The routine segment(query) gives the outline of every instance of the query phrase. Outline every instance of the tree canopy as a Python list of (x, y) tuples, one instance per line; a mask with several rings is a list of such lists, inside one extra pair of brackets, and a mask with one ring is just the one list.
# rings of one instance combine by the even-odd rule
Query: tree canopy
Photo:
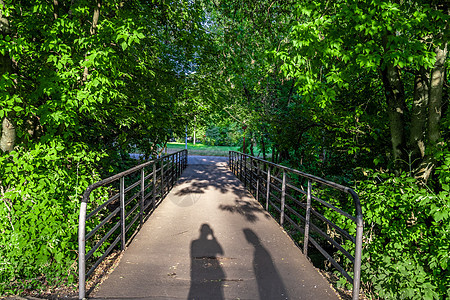
[(232, 142), (247, 137), (247, 152), (354, 187), (360, 193), (366, 218), (366, 237), (363, 266), (363, 286), (368, 294), (386, 299), (415, 298), (439, 299), (450, 295), (449, 253), (450, 179), (448, 66), (449, 6), (445, 0), (336, 0), (275, 1), (263, 0), (182, 0), (174, 2), (162, 0), (28, 1), (0, 0), (0, 117), (1, 121), (0, 158), (0, 293), (14, 293), (26, 289), (36, 289), (58, 278), (73, 281), (77, 225), (77, 209), (81, 193), (91, 183), (129, 166), (128, 153), (138, 149), (151, 158), (170, 138), (183, 135), (186, 126), (209, 126), (210, 132), (227, 131)]

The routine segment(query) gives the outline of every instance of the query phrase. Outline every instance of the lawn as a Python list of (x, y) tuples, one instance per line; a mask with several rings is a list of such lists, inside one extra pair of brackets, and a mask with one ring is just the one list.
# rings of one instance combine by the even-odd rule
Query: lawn
[[(215, 156), (228, 156), (228, 151), (237, 151), (238, 147), (222, 146), (211, 146), (198, 143), (194, 145), (192, 143), (188, 143), (188, 151), (189, 155)], [(183, 143), (171, 142), (167, 144), (168, 152), (169, 153), (185, 149), (185, 144)]]

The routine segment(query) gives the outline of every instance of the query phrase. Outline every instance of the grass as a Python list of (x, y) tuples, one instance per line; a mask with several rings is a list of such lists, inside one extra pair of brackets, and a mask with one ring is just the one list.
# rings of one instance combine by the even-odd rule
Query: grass
[[(198, 143), (194, 145), (192, 143), (188, 143), (188, 151), (190, 155), (214, 156), (228, 156), (228, 151), (237, 151), (238, 147), (237, 146), (231, 147), (233, 146), (211, 146)], [(168, 152), (170, 153), (185, 149), (185, 144), (183, 143), (171, 142), (167, 144)]]

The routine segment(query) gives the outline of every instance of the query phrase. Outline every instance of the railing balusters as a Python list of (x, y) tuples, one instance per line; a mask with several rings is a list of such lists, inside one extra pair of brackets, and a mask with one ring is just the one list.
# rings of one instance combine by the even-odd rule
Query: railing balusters
[(280, 225), (283, 225), (284, 221), (284, 217), (285, 211), (284, 213), (285, 208), (285, 204), (286, 186), (286, 174), (285, 170), (283, 170), (282, 185), (281, 203), (281, 208), (280, 221)]
[[(267, 170), (265, 182), (266, 193), (265, 198), (265, 209), (269, 212), (269, 204), (275, 205), (276, 210), (280, 211), (279, 223), (283, 226), (285, 222), (289, 222), (293, 227), (304, 233), (303, 244), (303, 252), (306, 257), (308, 254), (308, 247), (310, 243), (321, 253), (341, 272), (344, 277), (353, 282), (353, 300), (357, 300), (359, 295), (361, 272), (362, 243), (363, 229), (363, 216), (360, 202), (358, 196), (353, 190), (349, 188), (306, 173), (251, 156), (240, 152), (229, 151), (229, 166), (231, 170), (249, 191), (254, 195), (259, 203), (261, 184), (264, 188), (264, 178), (259, 174)], [(328, 235), (321, 230), (316, 224), (311, 223), (311, 212), (320, 220), (341, 230), (336, 224), (322, 215), (316, 210), (312, 210), (312, 200), (316, 201), (327, 209), (330, 209), (351, 220), (356, 223), (356, 238), (352, 236), (346, 231), (341, 232), (351, 241), (355, 243), (355, 254), (352, 260), (351, 255), (338, 243)], [(329, 187), (352, 196), (356, 212), (356, 217), (352, 216), (346, 212), (330, 203), (316, 196), (312, 197), (312, 186), (314, 182)], [(311, 238), (310, 233), (311, 229), (316, 233), (323, 236), (325, 239), (340, 251), (354, 262), (353, 270), (354, 276), (352, 278), (315, 239)], [(308, 184), (306, 192), (303, 188), (296, 187), (294, 183), (288, 182), (288, 174), (294, 174), (306, 179)], [(270, 201), (271, 197), (271, 187), (275, 190), (274, 198), (282, 204), (280, 208)], [(283, 170), (283, 175), (282, 180), (275, 176), (277, 168)], [(306, 195), (306, 205), (295, 197), (299, 194), (302, 196)], [(304, 209), (305, 215), (301, 215), (297, 210), (299, 208)], [(304, 227), (301, 228), (295, 218), (304, 223)], [(256, 191), (253, 184), (254, 180), (256, 175)], [(281, 197), (278, 199), (278, 192), (281, 192)], [(278, 188), (278, 183), (281, 183), (281, 189)], [(290, 201), (286, 202), (286, 197), (289, 197)], [(248, 164), (248, 159), (250, 162), (250, 167)]]
[(311, 180), (308, 180), (307, 195), (307, 205), (305, 215), (305, 230), (304, 239), (303, 252), (306, 257), (308, 253), (309, 231), (310, 223), (311, 203), (311, 193), (312, 185)]
[(258, 203), (259, 201), (259, 190), (260, 186), (259, 188), (260, 182), (260, 163), (261, 162), (257, 161), (257, 165), (255, 166), (257, 174), (255, 175), (257, 176), (256, 179), (256, 199)]
[(121, 224), (121, 249), (125, 251), (126, 238), (125, 209), (125, 198), (124, 189), (125, 191), (124, 182), (124, 176), (120, 178), (120, 185), (119, 189), (120, 197), (120, 204)]
[(271, 177), (270, 171), (271, 173), (271, 168), (269, 164), (268, 166), (267, 173), (266, 190), (266, 211), (268, 211), (269, 209), (270, 189), (270, 185)]
[(152, 197), (152, 210), (156, 209), (155, 208), (156, 198), (157, 189), (156, 191), (157, 185), (157, 162), (154, 162), (153, 165), (153, 180)]
[(144, 207), (145, 193), (145, 172), (143, 167), (141, 170), (141, 187), (140, 191), (141, 195), (140, 200), (140, 209), (139, 213), (140, 217), (140, 228), (142, 228), (143, 224)]
[[(79, 299), (84, 299), (86, 295), (86, 279), (95, 269), (104, 258), (112, 251), (116, 244), (120, 243), (120, 249), (125, 250), (127, 241), (126, 239), (127, 227), (131, 228), (138, 218), (140, 220), (138, 229), (142, 228), (146, 209), (149, 204), (145, 205), (145, 172), (144, 168), (152, 166), (153, 171), (152, 179), (152, 193), (152, 208), (149, 213), (156, 208), (156, 200), (158, 192), (158, 179), (160, 180), (161, 186), (161, 200), (170, 189), (174, 185), (176, 180), (187, 166), (187, 150), (183, 150), (164, 157), (160, 157), (98, 182), (91, 185), (85, 190), (80, 207), (78, 241), (79, 247), (78, 251), (79, 255)], [(100, 237), (101, 244), (108, 239), (114, 240), (103, 254), (93, 265), (87, 276), (86, 269), (86, 236), (90, 234), (86, 232), (87, 203), (89, 202), (91, 193), (99, 187), (106, 186), (119, 180), (119, 193), (108, 199), (105, 203), (113, 204), (118, 197), (119, 202), (117, 210), (121, 218), (115, 224), (117, 231), (120, 227), (120, 232), (110, 231), (108, 237)], [(140, 175), (140, 179), (128, 187), (125, 187), (125, 176), (131, 174)], [(131, 191), (140, 185), (139, 192), (129, 197), (128, 203), (125, 202), (126, 190)], [(132, 220), (127, 225), (126, 214), (127, 216), (126, 207), (132, 203), (134, 205), (128, 213), (128, 218)], [(102, 226), (106, 226), (110, 221), (104, 219), (99, 221), (99, 225), (103, 222)], [(168, 169), (164, 172), (164, 161), (167, 160), (167, 165)], [(161, 173), (158, 172), (158, 163), (161, 163)], [(98, 211), (90, 217), (90, 219), (98, 213)], [(108, 205), (103, 205), (104, 210)], [(166, 184), (165, 179), (170, 181)], [(97, 247), (95, 251), (102, 248)]]

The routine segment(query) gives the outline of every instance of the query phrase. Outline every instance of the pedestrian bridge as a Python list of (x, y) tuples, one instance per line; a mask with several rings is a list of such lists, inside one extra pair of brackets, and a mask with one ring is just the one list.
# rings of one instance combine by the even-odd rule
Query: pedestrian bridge
[[(271, 183), (277, 175), (274, 166), (264, 169), (256, 159), (239, 153), (231, 153), (229, 158), (187, 156), (187, 152), (178, 152), (153, 163), (149, 162), (92, 186), (86, 191), (80, 214), (80, 298), (113, 299), (339, 299), (338, 295), (298, 247), (303, 241), (295, 243), (287, 231), (292, 235), (292, 227), (280, 226), (280, 209), (285, 212), (281, 224), (289, 225), (293, 218), (289, 211), (288, 191), (290, 186), (286, 181), (286, 171), (279, 173), (280, 183), (279, 187), (275, 182), (267, 187), (267, 177)], [(99, 287), (85, 290), (86, 280), (109, 253), (120, 245), (124, 251), (117, 267)], [(109, 192), (109, 200), (96, 202), (96, 197)], [(354, 293), (354, 299), (358, 298), (359, 282), (358, 267), (357, 289)], [(360, 253), (352, 256), (356, 264), (360, 263)], [(305, 192), (311, 203), (311, 186)], [(316, 242), (313, 238), (306, 233), (307, 239)]]

